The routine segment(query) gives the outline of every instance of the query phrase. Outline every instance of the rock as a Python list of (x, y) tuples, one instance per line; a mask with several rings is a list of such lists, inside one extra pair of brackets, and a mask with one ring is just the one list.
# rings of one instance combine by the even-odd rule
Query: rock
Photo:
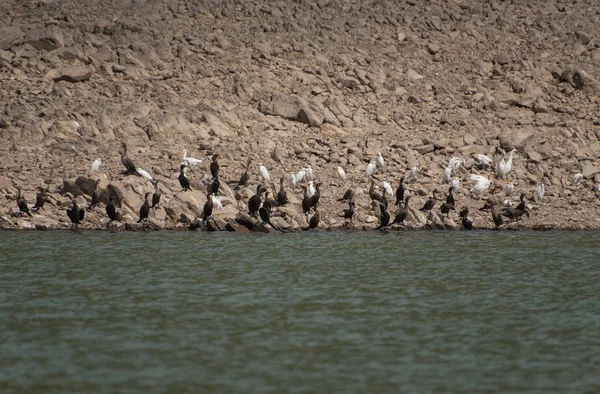
[(73, 181), (65, 180), (63, 180), (63, 184), (62, 187), (59, 192), (62, 195), (69, 193), (74, 197), (76, 197), (84, 194), (77, 184)]
[(0, 28), (0, 50), (10, 50), (13, 46), (18, 45), (22, 43), (25, 35), (21, 29), (21, 28), (14, 26), (5, 26)]
[(65, 67), (51, 70), (43, 77), (47, 79), (51, 79), (56, 82), (63, 81), (73, 83), (82, 82), (90, 79), (93, 71), (91, 68), (84, 66), (69, 66)]
[(34, 29), (28, 31), (25, 35), (23, 42), (30, 45), (38, 50), (49, 51), (59, 48), (64, 46), (64, 39), (63, 35), (61, 31), (55, 28), (40, 28)]
[(434, 151), (434, 145), (430, 144), (425, 144), (427, 145), (418, 146), (413, 149), (419, 153), (419, 154), (424, 155), (430, 153)]
[(269, 102), (260, 101), (258, 109), (261, 113), (268, 115), (279, 116), (286, 119), (295, 120), (297, 117), (300, 110), (300, 104), (296, 97), (274, 94)]
[(586, 162), (581, 164), (581, 172), (585, 179), (589, 179), (587, 180), (593, 179), (596, 174), (600, 174), (600, 166), (597, 166), (593, 165), (589, 162)]
[(217, 218), (209, 217), (209, 218), (206, 222), (206, 227), (208, 231), (226, 231), (227, 227), (227, 223), (225, 220)]
[(528, 160), (534, 163), (538, 164), (542, 162), (543, 160), (542, 155), (535, 151), (531, 150), (527, 152), (527, 156)]
[(323, 104), (317, 101), (313, 100), (308, 100), (310, 101), (300, 99), (300, 109), (297, 115), (297, 120), (303, 123), (307, 124), (311, 126), (321, 126), (324, 121), (324, 108)]
[(292, 225), (287, 222), (284, 218), (277, 216), (269, 218), (273, 227), (274, 228), (279, 231), (286, 232), (291, 231), (292, 229)]
[(429, 44), (428, 44), (427, 48), (430, 54), (435, 54), (439, 52), (441, 48), (439, 47), (441, 46), (431, 43)]

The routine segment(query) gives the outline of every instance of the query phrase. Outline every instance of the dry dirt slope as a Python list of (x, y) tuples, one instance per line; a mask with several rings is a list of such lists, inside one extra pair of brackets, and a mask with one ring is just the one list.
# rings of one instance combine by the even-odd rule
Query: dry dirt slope
[[(100, 185), (117, 184), (127, 199), (124, 212), (133, 218), (149, 185), (134, 177), (122, 177), (117, 151), (120, 141), (128, 141), (134, 161), (162, 181), (172, 210), (157, 216), (174, 222), (182, 213), (193, 218), (204, 202), (203, 192), (173, 198), (178, 188), (175, 174), (183, 148), (201, 159), (220, 152), (225, 180), (236, 180), (247, 158), (264, 162), (276, 178), (310, 163), (324, 184), (322, 206), (324, 225), (338, 222), (343, 205), (334, 200), (347, 186), (333, 179), (340, 164), (358, 186), (358, 221), (372, 220), (364, 177), (365, 164), (380, 150), (388, 162), (385, 176), (394, 182), (419, 162), (424, 174), (408, 188), (419, 193), (414, 204), (421, 204), (433, 188), (445, 189), (440, 176), (450, 156), (464, 157), (466, 169), (457, 174), (468, 189), (473, 153), (495, 154), (498, 148), (518, 148), (513, 178), (517, 190), (530, 194), (542, 180), (547, 186), (544, 203), (535, 205), (532, 222), (575, 227), (599, 227), (597, 199), (591, 189), (600, 171), (599, 149), (600, 5), (593, 0), (572, 2), (448, 1), (242, 1), (87, 1), (18, 1), (7, 0), (0, 4), (0, 49), (0, 151), (0, 192), (6, 196), (0, 203), (5, 227), (23, 224), (7, 214), (15, 209), (15, 187), (22, 187), (30, 203), (37, 185), (49, 186), (55, 204), (44, 215), (63, 222), (68, 198), (59, 193), (65, 179), (89, 175), (89, 163), (98, 156), (104, 158)], [(460, 205), (481, 206), (461, 187)], [(583, 172), (587, 179), (575, 188), (569, 180), (574, 172)], [(206, 167), (190, 174), (199, 189)], [(489, 225), (489, 217), (475, 215), (476, 225)], [(303, 220), (290, 212), (286, 220), (295, 225)], [(34, 224), (48, 219), (34, 216)]]

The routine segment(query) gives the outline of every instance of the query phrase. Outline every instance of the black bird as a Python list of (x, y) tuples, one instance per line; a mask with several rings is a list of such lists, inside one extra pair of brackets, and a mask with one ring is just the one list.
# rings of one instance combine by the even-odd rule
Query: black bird
[(76, 228), (77, 228), (79, 223), (83, 220), (85, 215), (85, 211), (83, 208), (79, 208), (77, 205), (75, 200), (73, 200), (72, 203), (72, 208), (66, 211), (69, 218), (75, 227)]
[(100, 192), (96, 190), (96, 191), (93, 192), (91, 197), (91, 201), (88, 207), (88, 211), (89, 210), (93, 208), (98, 204), (99, 200), (99, 196)]
[(25, 199), (22, 195), (22, 193), (21, 188), (17, 188), (18, 192), (16, 201), (21, 215), (22, 214), (24, 213), (31, 217), (32, 217), (31, 213), (30, 213), (28, 205)]
[(218, 195), (219, 187), (219, 177), (217, 176), (213, 178), (213, 181), (210, 186), (210, 190), (212, 194)]
[(349, 204), (349, 208), (348, 209), (344, 209), (343, 214), (344, 220), (346, 225), (347, 220), (349, 219), (350, 221), (350, 223), (352, 223), (354, 214), (355, 203), (354, 200), (351, 200), (347, 203)]
[(432, 198), (426, 201), (424, 205), (420, 210), (423, 211), (430, 211), (434, 207), (437, 200), (437, 191), (435, 190), (434, 189)]
[(390, 219), (390, 215), (385, 206), (381, 203), (380, 204), (380, 225), (375, 229), (380, 229), (387, 226), (389, 223)]
[(242, 187), (246, 185), (249, 179), (249, 172), (248, 174), (249, 167), (251, 163), (251, 159), (248, 159), (247, 164), (245, 170), (241, 175), (237, 185), (234, 188), (234, 190), (237, 190)]
[(322, 183), (320, 182), (315, 185), (316, 192), (310, 197), (310, 206), (312, 207), (316, 207), (319, 201), (320, 197), (320, 187)]
[(526, 209), (526, 200), (525, 202), (526, 195), (525, 193), (521, 193), (520, 198), (520, 202), (516, 209), (523, 211), (527, 210)]
[(400, 179), (400, 182), (395, 194), (396, 196), (396, 200), (395, 205), (399, 205), (403, 202), (404, 198), (404, 195), (405, 191), (403, 183), (405, 178), (403, 175)]
[(257, 212), (260, 207), (262, 201), (261, 196), (264, 191), (266, 191), (265, 187), (261, 185), (257, 185), (256, 194), (253, 195), (248, 201), (248, 208), (250, 215), (254, 216), (255, 218)]
[(355, 193), (353, 189), (351, 188), (350, 188), (346, 190), (342, 198), (341, 198), (336, 201), (350, 201), (354, 199)]
[(124, 165), (126, 169), (125, 174), (128, 175), (133, 175), (137, 174), (137, 171), (135, 166), (131, 159), (127, 156), (127, 146), (125, 142), (122, 142), (120, 151), (122, 164)]
[(270, 221), (270, 216), (269, 209), (268, 209), (263, 206), (264, 207), (259, 208), (258, 212), (259, 214), (260, 219), (261, 217), (262, 222), (270, 225), (273, 227)]
[(42, 187), (39, 187), (39, 191), (40, 190), (37, 194), (36, 198), (36, 202), (34, 206), (30, 209), (37, 210), (42, 209), (48, 199), (48, 197), (46, 193), (46, 189)]
[(153, 193), (147, 192), (146, 191), (144, 198), (144, 202), (140, 208), (139, 213), (139, 219), (137, 223), (141, 223), (143, 221), (148, 219), (149, 209), (150, 211), (150, 207), (149, 196)]
[(387, 208), (388, 204), (388, 202), (384, 195), (382, 195), (378, 193), (374, 190), (374, 181), (375, 180), (371, 179), (371, 185), (369, 191), (369, 195), (372, 201), (377, 201), (382, 204)]
[(311, 200), (309, 196), (308, 198), (307, 186), (303, 185), (301, 186), (304, 192), (303, 195), (302, 205), (303, 213), (307, 215), (310, 210), (311, 206)]
[(407, 216), (408, 216), (409, 210), (408, 203), (409, 205), (410, 196), (407, 196), (404, 202), (404, 206), (400, 205), (399, 209), (392, 223), (390, 224), (394, 224), (399, 223), (399, 224), (403, 223)]
[(160, 181), (156, 180), (154, 182), (154, 188), (155, 190), (152, 196), (152, 203), (151, 208), (153, 208), (158, 207), (161, 197), (161, 193), (159, 189), (159, 182)]
[(219, 170), (220, 168), (219, 164), (217, 160), (219, 156), (219, 154), (214, 154), (212, 157), (212, 161), (210, 165), (210, 168), (211, 174), (213, 178), (217, 178), (219, 174)]
[(106, 213), (110, 220), (109, 219), (109, 224), (114, 220), (117, 218), (117, 214), (115, 206), (113, 202), (113, 197), (111, 196), (107, 205), (106, 206)]
[(309, 221), (309, 226), (303, 230), (306, 231), (312, 229), (317, 228), (320, 220), (320, 215), (317, 208), (315, 206), (314, 212)]
[(205, 203), (203, 207), (203, 221), (206, 222), (208, 218), (212, 215), (214, 205), (211, 193), (206, 194), (207, 200)]
[(178, 177), (179, 182), (181, 186), (184, 191), (190, 190), (191, 191), (190, 183), (185, 172), (185, 170), (187, 166), (185, 164), (181, 164), (180, 169), (180, 173)]
[(474, 229), (474, 227), (473, 222), (468, 219), (468, 215), (469, 211), (467, 207), (465, 207), (461, 210), (460, 215), (462, 224), (464, 229), (469, 231)]
[(496, 226), (496, 228), (500, 227), (503, 223), (502, 215), (501, 215), (496, 206), (492, 206), (492, 216), (494, 223)]
[(526, 209), (522, 210), (517, 208), (507, 207), (509, 208), (504, 208), (502, 212), (501, 211), (501, 215), (507, 217), (512, 220), (517, 220), (521, 218), (524, 214), (528, 216), (529, 218), (529, 210)]
[(452, 205), (453, 208), (455, 204), (455, 198), (453, 194), (454, 189), (451, 187), (449, 187), (448, 192), (448, 194), (446, 198), (446, 203)]
[(274, 207), (279, 206), (278, 202), (274, 199), (270, 197), (270, 192), (265, 187), (265, 200), (263, 203), (263, 207), (265, 207), (269, 212)]
[(279, 190), (277, 194), (277, 201), (280, 206), (282, 206), (289, 202), (287, 198), (287, 194), (284, 185), (284, 177), (280, 177), (280, 186)]

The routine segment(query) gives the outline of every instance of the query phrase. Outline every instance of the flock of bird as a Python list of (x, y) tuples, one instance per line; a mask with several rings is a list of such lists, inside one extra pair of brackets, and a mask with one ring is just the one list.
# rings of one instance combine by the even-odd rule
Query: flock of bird
[[(410, 206), (411, 194), (405, 186), (405, 176), (401, 176), (395, 192), (385, 176), (387, 166), (380, 151), (366, 166), (365, 175), (369, 186), (368, 191), (373, 211), (378, 212), (379, 222), (377, 229), (382, 229), (395, 224), (402, 224), (414, 210)], [(490, 210), (495, 227), (500, 227), (506, 219), (513, 221), (530, 215), (530, 207), (526, 201), (526, 194), (521, 192), (519, 205), (513, 207), (509, 198), (514, 192), (514, 186), (508, 179), (513, 167), (514, 149), (507, 154), (502, 152), (500, 160), (496, 164), (488, 155), (478, 154), (473, 156), (476, 161), (474, 168), (484, 173), (492, 170), (497, 180), (491, 193), (481, 210)], [(279, 189), (273, 184), (268, 170), (263, 163), (258, 163), (258, 173), (262, 181), (257, 185), (255, 193), (247, 201), (248, 214), (266, 224), (271, 224), (275, 207), (289, 204), (284, 177), (279, 178)], [(434, 222), (436, 217), (443, 223), (456, 208), (455, 193), (459, 190), (460, 180), (456, 175), (465, 162), (460, 157), (451, 157), (442, 173), (442, 181), (448, 185), (446, 197), (440, 198), (437, 188), (419, 210), (429, 214), (428, 220)], [(320, 222), (319, 204), (322, 182), (316, 182), (313, 168), (309, 165), (288, 175), (287, 180), (292, 191), (300, 187), (303, 193), (301, 207), (309, 225), (304, 230), (317, 228)], [(153, 185), (153, 192), (146, 192), (139, 213), (138, 224), (147, 221), (151, 210), (160, 208), (162, 195), (157, 181), (148, 172), (136, 166), (127, 154), (127, 145), (123, 142), (119, 151), (121, 162), (125, 168), (123, 175), (139, 175)], [(201, 226), (212, 216), (214, 209), (223, 209), (219, 195), (220, 179), (219, 154), (213, 154), (210, 166), (211, 179), (202, 180), (207, 190), (207, 199), (202, 211)], [(189, 157), (184, 149), (177, 177), (182, 191), (192, 190), (187, 170), (204, 162), (199, 159)], [(356, 213), (354, 182), (337, 201), (349, 204), (341, 214), (345, 227), (352, 223)], [(480, 196), (491, 187), (492, 181), (482, 174), (469, 174), (468, 178), (472, 183), (469, 191), (471, 195)], [(249, 185), (251, 160), (248, 160), (234, 190), (238, 205), (244, 201), (240, 189)], [(75, 228), (84, 220), (86, 210), (78, 206), (73, 198), (72, 207), (65, 212)], [(460, 209), (459, 218), (463, 228), (471, 231), (474, 227), (467, 206)], [(120, 219), (120, 214), (116, 208), (114, 198), (110, 197), (105, 209), (110, 222)], [(35, 211), (41, 210), (48, 199), (46, 188), (39, 188), (35, 204), (31, 209)], [(29, 206), (18, 188), (17, 203), (20, 214), (31, 215)], [(533, 201), (540, 202), (544, 196), (545, 188), (543, 181), (535, 191)], [(421, 169), (417, 164), (408, 173), (408, 181), (416, 181)], [(99, 157), (90, 166), (92, 172), (99, 171), (103, 161)], [(343, 186), (347, 178), (345, 170), (341, 166), (336, 169)], [(506, 199), (500, 203), (494, 195), (498, 189), (503, 189)], [(388, 198), (394, 199), (396, 211), (392, 217), (389, 210)], [(95, 192), (88, 210), (98, 204), (98, 196)], [(573, 176), (572, 180), (575, 185), (584, 177), (579, 173)], [(382, 194), (375, 187), (375, 180), (381, 180)], [(440, 215), (435, 215), (433, 211), (438, 201)]]

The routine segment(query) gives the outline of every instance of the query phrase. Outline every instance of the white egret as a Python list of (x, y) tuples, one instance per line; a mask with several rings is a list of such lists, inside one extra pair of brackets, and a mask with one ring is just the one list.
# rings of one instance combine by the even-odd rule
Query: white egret
[(338, 174), (340, 178), (342, 181), (343, 183), (346, 179), (346, 175), (344, 169), (340, 166), (338, 166), (337, 169)]
[(385, 163), (382, 155), (379, 151), (376, 157), (376, 167), (383, 171), (385, 167)]
[(307, 195), (310, 199), (316, 192), (316, 190), (313, 184), (313, 181), (309, 181), (308, 184), (307, 191)]
[(451, 182), (450, 184), (454, 191), (458, 191), (459, 185), (460, 187), (460, 182), (458, 178), (454, 178)]
[(411, 168), (411, 169), (409, 173), (409, 178), (412, 180), (416, 180), (417, 176), (419, 172), (420, 166), (419, 164), (418, 164)]
[(304, 168), (305, 173), (305, 177), (306, 181), (310, 181), (313, 180), (313, 170), (311, 166), (312, 165), (308, 165), (308, 166)]
[(545, 186), (543, 182), (538, 186), (538, 187), (535, 192), (535, 196), (534, 198), (535, 202), (540, 203), (545, 193)]
[(453, 171), (452, 167), (449, 166), (445, 168), (443, 174), (443, 180), (445, 183), (449, 183), (451, 180), (452, 173)]
[(294, 189), (295, 189), (297, 185), (296, 178), (295, 174), (292, 171), (288, 177), (288, 181), (293, 190)]
[(216, 206), (217, 210), (222, 210), (223, 208), (223, 206), (221, 202), (220, 197), (215, 196), (214, 193), (210, 196), (214, 206), (215, 208)]
[(367, 165), (366, 170), (366, 177), (370, 179), (374, 173), (376, 168), (376, 164), (372, 162), (371, 162)]
[(190, 167), (194, 165), (198, 165), (202, 163), (202, 160), (187, 156), (187, 152), (185, 149), (183, 152), (183, 159), (181, 164), (185, 164), (188, 167)]
[(482, 193), (489, 188), (490, 184), (490, 182), (486, 177), (479, 175), (471, 174), (470, 178), (474, 183), (474, 184), (470, 190), (471, 193), (478, 195)]
[(269, 183), (271, 182), (269, 173), (267, 169), (263, 164), (264, 163), (259, 163), (259, 168), (258, 166), (260, 176), (262, 177), (263, 181), (264, 182)]
[(152, 183), (153, 179), (151, 175), (146, 171), (140, 168), (136, 168), (136, 172), (141, 176)]
[(102, 159), (100, 158), (98, 158), (92, 162), (91, 166), (91, 170), (92, 172), (96, 172), (99, 171), (102, 163)]
[(448, 163), (448, 167), (451, 168), (452, 174), (454, 174), (458, 169), (464, 162), (465, 161), (461, 158), (457, 157), (454, 157), (450, 158)]
[(296, 173), (295, 178), (296, 185), (302, 182), (307, 181), (306, 176), (306, 169), (304, 168), (302, 169)]
[(482, 154), (476, 154), (473, 156), (477, 162), (477, 166), (481, 169), (485, 169), (484, 170), (492, 166), (493, 161), (491, 158), (486, 155)]
[(581, 173), (577, 173), (572, 176), (572, 182), (575, 186), (576, 185), (583, 179), (583, 174)]
[(510, 182), (505, 185), (505, 194), (506, 196), (510, 196), (514, 191), (514, 184), (511, 182)]
[(513, 155), (515, 151), (515, 149), (514, 149), (510, 151), (509, 158), (506, 162), (504, 159), (505, 153), (502, 154), (502, 157), (500, 161), (497, 166), (497, 175), (498, 179), (506, 179), (506, 178), (511, 171), (512, 169)]
[(385, 191), (389, 196), (393, 196), (394, 194), (393, 190), (391, 186), (386, 180), (384, 177), (383, 182), (383, 187)]

